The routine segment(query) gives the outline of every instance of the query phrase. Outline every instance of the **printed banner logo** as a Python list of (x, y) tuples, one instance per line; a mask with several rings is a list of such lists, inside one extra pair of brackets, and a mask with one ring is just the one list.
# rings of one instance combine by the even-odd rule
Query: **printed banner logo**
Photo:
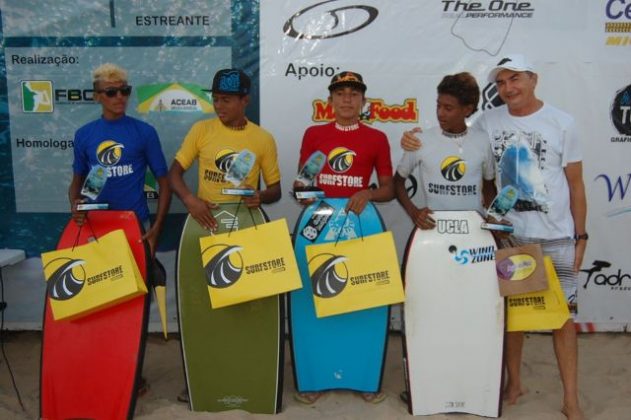
[(46, 81), (38, 80), (36, 81), (21, 81), (22, 101), (22, 110), (26, 113), (53, 113), (53, 86), (51, 81)]
[(341, 255), (336, 255), (328, 254), (319, 254), (315, 256), (308, 262), (309, 270), (311, 274), (312, 289), (314, 294), (322, 298), (328, 298), (336, 296), (342, 292), (346, 286), (349, 276), (349, 272), (345, 262), (348, 258)]
[(224, 288), (234, 285), (240, 278), (244, 268), (243, 260), (239, 251), (243, 249), (241, 246), (237, 246), (224, 244), (217, 244), (209, 247), (202, 251), (203, 260), (207, 258), (206, 256), (210, 256), (208, 263), (203, 267), (206, 273), (208, 285), (214, 288)]
[(588, 269), (582, 269), (581, 272), (587, 273), (587, 278), (583, 286), (584, 289), (595, 287), (606, 287), (613, 291), (631, 291), (631, 275), (627, 273), (622, 273), (622, 269), (618, 269), (617, 272), (611, 273), (603, 272), (603, 269), (610, 268), (612, 264), (610, 262), (601, 260), (596, 260), (592, 262), (592, 267)]
[[(379, 13), (378, 9), (371, 6), (350, 4), (351, 5), (341, 5), (339, 0), (329, 0), (312, 5), (297, 12), (287, 20), (283, 26), (283, 31), (286, 35), (297, 39), (318, 40), (338, 37), (350, 34), (360, 30), (374, 22)], [(331, 9), (329, 3), (335, 3), (340, 6)], [(348, 0), (342, 3), (350, 3)]]
[[(627, 193), (631, 184), (631, 172), (625, 176), (610, 176), (606, 174), (600, 174), (595, 177), (594, 181), (601, 179), (603, 180), (607, 189), (607, 199), (609, 203), (616, 202), (623, 202), (627, 196)], [(618, 216), (625, 213), (631, 212), (631, 206), (627, 205), (622, 207), (617, 208), (608, 212), (606, 215), (610, 217)]]
[(631, 1), (627, 0), (607, 0), (605, 7), (605, 14), (606, 20), (604, 24), (604, 31), (606, 35), (605, 44), (607, 46), (627, 46), (631, 45)]
[(187, 112), (214, 113), (214, 108), (212, 104), (207, 90), (200, 86), (195, 84), (174, 82), (176, 83), (168, 83), (144, 85), (140, 86), (136, 89), (138, 101), (137, 111), (142, 114), (146, 114), (152, 112)]
[(611, 107), (611, 119), (614, 126), (621, 136), (611, 138), (611, 142), (631, 142), (631, 85), (629, 85), (617, 92)]
[[(384, 123), (389, 122), (406, 122), (404, 123), (418, 122), (419, 118), (419, 112), (416, 99), (410, 98), (406, 99), (401, 105), (387, 105), (383, 99), (366, 98), (366, 104), (359, 116), (361, 121), (371, 124), (376, 121)], [(335, 117), (332, 105), (326, 100), (317, 99), (312, 102), (313, 111), (312, 120), (315, 122), (329, 122), (334, 121)]]
[(44, 268), (45, 272), (48, 267), (56, 269), (45, 279), (48, 283), (48, 296), (53, 299), (61, 301), (70, 299), (77, 295), (82, 289), (86, 282), (87, 275), (83, 266), (86, 262), (84, 260), (65, 258), (58, 258), (49, 262)]

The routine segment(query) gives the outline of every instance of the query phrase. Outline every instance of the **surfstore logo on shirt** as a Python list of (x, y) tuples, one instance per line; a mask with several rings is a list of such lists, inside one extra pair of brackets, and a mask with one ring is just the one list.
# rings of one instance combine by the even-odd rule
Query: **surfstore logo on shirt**
[(454, 182), (459, 180), (465, 175), (466, 171), (466, 162), (458, 156), (450, 156), (441, 161), (441, 173), (446, 180)]
[(337, 147), (329, 152), (327, 159), (329, 165), (332, 170), (338, 173), (343, 173), (349, 170), (352, 166), (354, 158), (357, 154), (353, 151), (343, 147)]
[(224, 177), (227, 172), (237, 156), (238, 156), (238, 153), (231, 149), (227, 148), (219, 151), (215, 156), (215, 164), (219, 171), (215, 171), (206, 169), (204, 173), (204, 180), (217, 183), (221, 183), (225, 182)]
[(123, 165), (117, 165), (122, 157), (124, 145), (112, 140), (107, 140), (102, 142), (101, 142), (97, 148), (96, 153), (98, 162), (106, 168), (108, 173), (108, 177), (116, 177), (128, 175), (134, 172), (131, 164)]
[(493, 261), (495, 258), (495, 246), (489, 246), (483, 247), (464, 249), (459, 251), (455, 245), (451, 245), (448, 250), (453, 256), (454, 261), (461, 265), (481, 263), (487, 261)]

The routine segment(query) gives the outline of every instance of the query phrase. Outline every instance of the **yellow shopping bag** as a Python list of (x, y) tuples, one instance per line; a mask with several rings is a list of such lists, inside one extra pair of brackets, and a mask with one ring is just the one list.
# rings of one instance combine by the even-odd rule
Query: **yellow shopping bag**
[(301, 282), (286, 220), (282, 219), (233, 232), (200, 238), (201, 256), (208, 283), (208, 290), (212, 308), (214, 309), (287, 292), (301, 287)]
[(119, 229), (108, 233), (92, 242), (71, 248), (47, 252), (41, 254), (47, 288), (47, 296), (55, 320), (75, 318), (125, 301), (146, 293), (147, 289), (123, 230)]
[(388, 231), (356, 239), (306, 246), (306, 252), (317, 318), (403, 302), (404, 293), (395, 246), (392, 233)]
[(507, 331), (521, 331), (552, 330), (561, 328), (570, 317), (568, 306), (553, 265), (551, 258), (546, 256), (544, 260), (545, 269), (549, 287), (547, 290), (517, 295), (507, 296)]

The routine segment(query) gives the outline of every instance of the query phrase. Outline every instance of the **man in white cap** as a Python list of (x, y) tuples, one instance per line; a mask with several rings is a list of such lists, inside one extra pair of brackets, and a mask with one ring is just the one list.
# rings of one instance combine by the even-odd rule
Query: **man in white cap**
[[(488, 133), (497, 163), (496, 179), (499, 189), (508, 183), (520, 189), (520, 197), (514, 209), (505, 216), (516, 230), (509, 240), (512, 245), (541, 243), (544, 254), (552, 258), (570, 309), (576, 311), (577, 274), (581, 266), (588, 238), (585, 227), (587, 207), (582, 172), (582, 157), (574, 117), (538, 99), (535, 94), (538, 77), (529, 61), (522, 55), (514, 54), (503, 57), (489, 73), (489, 82), (496, 82), (499, 95), (505, 105), (484, 112), (473, 124)], [(579, 407), (577, 383), (577, 339), (573, 319), (569, 319), (559, 330), (553, 331), (554, 348), (564, 389), (563, 413), (571, 420), (582, 419), (583, 415)], [(506, 362), (508, 374), (504, 397), (509, 404), (514, 404), (524, 392), (520, 378), (523, 332), (507, 333)], [(401, 144), (405, 150), (419, 148), (421, 143), (415, 135), (416, 131), (405, 132)]]

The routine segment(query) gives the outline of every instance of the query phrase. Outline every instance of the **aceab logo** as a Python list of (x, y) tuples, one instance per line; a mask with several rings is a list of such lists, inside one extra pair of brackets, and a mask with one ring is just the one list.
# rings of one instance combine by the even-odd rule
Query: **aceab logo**
[(62, 301), (70, 299), (76, 296), (82, 289), (85, 283), (87, 277), (86, 272), (84, 267), (85, 261), (80, 259), (58, 258), (49, 262), (44, 268), (46, 273), (49, 267), (55, 270), (46, 279), (48, 287), (48, 296), (52, 299)]
[(617, 271), (611, 272), (603, 270), (611, 267), (611, 263), (607, 261), (596, 260), (592, 262), (592, 267), (588, 269), (582, 269), (581, 272), (587, 273), (587, 277), (583, 287), (585, 289), (595, 287), (607, 287), (611, 290), (622, 291), (631, 291), (631, 275), (624, 273), (619, 268)]
[[(619, 133), (624, 136), (631, 136), (631, 85), (629, 85), (618, 91), (615, 96), (612, 104), (610, 113), (612, 122), (618, 132)], [(610, 140), (613, 142), (631, 142), (631, 138), (618, 137), (614, 137)]]

